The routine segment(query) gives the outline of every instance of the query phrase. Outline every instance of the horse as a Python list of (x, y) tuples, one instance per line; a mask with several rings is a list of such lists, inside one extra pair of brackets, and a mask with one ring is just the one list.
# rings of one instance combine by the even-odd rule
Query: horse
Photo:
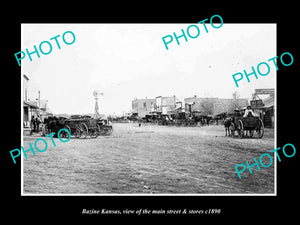
[(233, 121), (233, 118), (232, 117), (228, 117), (226, 118), (225, 118), (224, 122), (225, 132), (225, 136), (227, 136), (227, 132), (228, 132), (228, 136), (230, 135), (229, 131), (230, 133), (229, 128), (230, 126)]
[(57, 133), (60, 129), (64, 128), (64, 120), (67, 118), (61, 118), (63, 117), (58, 118), (54, 116), (55, 117), (49, 117), (46, 122), (46, 126), (48, 130), (49, 133), (51, 133), (55, 132), (54, 137), (57, 137)]

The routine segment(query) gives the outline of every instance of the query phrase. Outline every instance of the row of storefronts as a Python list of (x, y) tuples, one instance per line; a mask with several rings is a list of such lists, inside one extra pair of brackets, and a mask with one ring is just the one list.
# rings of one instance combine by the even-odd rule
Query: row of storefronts
[[(242, 112), (244, 111), (249, 104), (254, 111), (263, 121), (266, 127), (274, 127), (274, 89), (255, 89), (255, 92), (252, 97), (252, 101), (245, 98), (235, 98), (235, 95), (232, 99), (218, 98), (203, 98), (195, 96), (191, 97), (185, 98), (183, 102), (178, 99), (175, 95), (168, 97), (159, 96), (155, 98), (151, 98), (139, 99), (135, 98), (132, 102), (132, 108), (131, 115), (141, 118), (145, 117), (147, 115), (161, 114), (162, 115), (177, 115), (181, 114), (190, 115), (194, 113), (204, 116), (215, 116), (220, 115), (225, 113), (228, 115), (232, 113), (237, 109)], [(268, 95), (268, 97), (264, 98), (259, 97), (262, 95)]]

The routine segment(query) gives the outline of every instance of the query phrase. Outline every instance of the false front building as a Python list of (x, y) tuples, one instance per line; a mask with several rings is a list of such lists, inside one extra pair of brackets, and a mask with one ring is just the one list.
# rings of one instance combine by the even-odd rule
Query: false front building
[(146, 98), (144, 99), (140, 99), (134, 98), (136, 99), (132, 100), (132, 115), (136, 116), (140, 118), (142, 118), (146, 116), (144, 115), (149, 115), (151, 111), (154, 111), (156, 100), (157, 99), (150, 99)]
[(186, 112), (189, 113), (197, 112), (204, 116), (211, 115), (217, 115), (223, 113), (229, 113), (227, 114), (233, 113), (235, 109), (240, 109), (246, 107), (248, 104), (248, 100), (243, 98), (235, 99), (209, 98), (200, 98), (196, 96), (192, 97), (189, 97), (184, 99), (185, 103)]
[(154, 99), (149, 99), (147, 98), (143, 99), (139, 99), (135, 98), (132, 102), (132, 112), (131, 110), (132, 115), (141, 118), (145, 117), (147, 115), (154, 115), (152, 114), (160, 115), (160, 114), (164, 115), (171, 114), (175, 112), (175, 110), (180, 109), (182, 108), (182, 104), (180, 100), (177, 99), (175, 95), (174, 96), (168, 97), (159, 96)]

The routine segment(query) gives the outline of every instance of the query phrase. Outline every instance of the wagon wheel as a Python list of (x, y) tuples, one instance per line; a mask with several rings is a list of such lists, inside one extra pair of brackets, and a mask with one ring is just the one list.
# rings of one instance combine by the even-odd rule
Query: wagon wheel
[(260, 127), (256, 130), (257, 133), (259, 138), (262, 138), (264, 134), (264, 126), (263, 121), (259, 118), (260, 123)]
[(97, 138), (98, 134), (97, 129), (99, 128), (94, 128), (96, 129), (90, 129), (89, 134), (91, 138)]
[(104, 133), (103, 127), (102, 129), (101, 127), (98, 123), (97, 125), (97, 134), (99, 135), (103, 135)]
[(82, 123), (78, 125), (76, 129), (76, 137), (79, 138), (86, 138), (88, 134), (88, 129), (86, 124), (84, 123)]
[(244, 136), (244, 129), (243, 122), (240, 120), (238, 120), (238, 134), (240, 138), (243, 138)]
[(64, 127), (69, 130), (70, 134), (73, 134), (71, 132), (71, 128), (67, 125)]
[(80, 127), (81, 126), (77, 126), (75, 132), (75, 136), (76, 138), (80, 138), (81, 136), (82, 131)]
[(99, 130), (98, 134), (101, 135), (106, 135), (106, 127), (104, 125), (102, 126), (98, 124), (97, 127), (98, 125), (98, 130)]
[(232, 136), (233, 138), (235, 131), (235, 126), (233, 122), (232, 122), (229, 127), (229, 136)]
[(83, 131), (81, 137), (82, 138), (86, 138), (88, 134), (88, 128), (86, 124), (85, 123), (81, 123), (82, 131)]
[(102, 135), (109, 135), (113, 132), (113, 128), (111, 127), (106, 127), (104, 130), (104, 134)]
[(68, 133), (66, 130), (62, 130), (59, 135), (62, 140), (66, 140), (72, 138), (68, 136), (70, 135), (69, 134), (71, 134), (71, 130), (69, 126), (67, 125), (63, 128), (66, 129), (70, 132)]

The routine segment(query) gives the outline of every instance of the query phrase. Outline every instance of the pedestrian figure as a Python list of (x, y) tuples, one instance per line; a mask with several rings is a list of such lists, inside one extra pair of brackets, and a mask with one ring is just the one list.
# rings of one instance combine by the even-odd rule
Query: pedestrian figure
[(37, 118), (36, 116), (34, 121), (35, 125), (35, 130), (33, 131), (37, 132), (38, 128), (37, 124), (38, 126)]
[(31, 120), (31, 129), (34, 133), (36, 129), (36, 124), (35, 117), (36, 116), (32, 115)]
[(46, 136), (46, 126), (43, 122), (42, 125), (42, 136)]
[(41, 122), (39, 115), (38, 115), (36, 119), (36, 132), (39, 132), (39, 126)]

